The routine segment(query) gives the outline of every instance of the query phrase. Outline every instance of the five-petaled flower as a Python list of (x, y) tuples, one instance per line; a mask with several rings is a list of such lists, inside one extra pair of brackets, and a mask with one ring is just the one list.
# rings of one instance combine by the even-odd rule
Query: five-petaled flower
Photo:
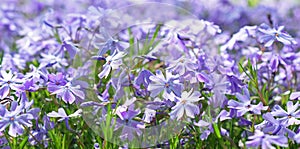
[(57, 122), (65, 121), (66, 127), (70, 130), (72, 130), (70, 126), (69, 125), (69, 119), (73, 117), (77, 117), (81, 116), (82, 110), (83, 109), (79, 109), (72, 114), (68, 115), (66, 113), (64, 109), (63, 108), (59, 108), (58, 111), (59, 112), (53, 111), (47, 114), (48, 117), (61, 118), (57, 120), (59, 121)]
[(261, 37), (260, 35), (259, 37), (259, 41), (263, 43), (264, 43), (265, 47), (269, 47), (276, 41), (282, 42), (284, 45), (288, 45), (297, 44), (296, 40), (293, 38), (288, 34), (283, 32), (284, 26), (280, 26), (277, 28), (272, 28), (269, 26), (265, 24), (262, 24), (258, 29), (258, 31), (262, 33)]
[(195, 103), (202, 99), (200, 97), (201, 94), (197, 91), (194, 91), (194, 93), (192, 88), (189, 92), (185, 91), (182, 92), (181, 97), (178, 101), (174, 107), (172, 107), (172, 112), (171, 110), (170, 116), (174, 118), (175, 117), (177, 117), (177, 121), (178, 120), (183, 117), (184, 113), (189, 117), (191, 118), (195, 118), (195, 114), (199, 114), (200, 112), (199, 106), (196, 104)]
[(40, 109), (34, 108), (29, 110), (29, 109), (25, 112), (23, 111), (33, 104), (33, 102), (27, 103), (29, 102), (21, 102), (20, 106), (17, 101), (13, 101), (11, 105), (11, 106), (10, 110), (8, 110), (2, 105), (0, 105), (0, 131), (3, 132), (9, 125), (9, 129), (8, 134), (14, 137), (15, 137), (24, 133), (25, 126), (26, 127), (31, 127), (32, 125), (31, 119), (32, 120), (35, 118), (34, 113), (38, 112), (39, 110)]
[(300, 118), (300, 110), (298, 109), (299, 105), (298, 101), (295, 105), (294, 105), (292, 101), (288, 101), (287, 104), (287, 111), (283, 110), (279, 105), (275, 105), (272, 112), (270, 113), (274, 116), (279, 118), (277, 119), (282, 122), (284, 124), (288, 126), (293, 125), (298, 125), (300, 124), (300, 120), (296, 119), (299, 118)]
[(268, 108), (267, 106), (263, 106), (262, 102), (259, 102), (259, 104), (255, 105), (251, 103), (249, 91), (245, 88), (244, 89), (244, 95), (240, 94), (241, 93), (236, 93), (236, 96), (239, 101), (241, 101), (242, 102), (235, 101), (237, 100), (232, 100), (228, 101), (228, 108), (235, 109), (237, 110), (237, 116), (240, 117), (244, 115), (245, 113), (249, 112), (260, 115), (262, 110), (267, 110)]
[(120, 52), (115, 51), (113, 54), (106, 57), (107, 56), (95, 56), (93, 57), (99, 60), (104, 60), (107, 62), (103, 65), (103, 69), (98, 75), (98, 77), (102, 79), (102, 78), (106, 78), (110, 73), (111, 71), (116, 69), (119, 68), (120, 65), (122, 65), (122, 59), (126, 54), (125, 52), (119, 51)]
[(66, 103), (72, 104), (73, 102), (77, 100), (77, 101), (82, 100), (85, 98), (85, 94), (84, 93), (81, 89), (79, 85), (74, 86), (71, 82), (69, 82), (63, 86), (51, 86), (52, 93), (50, 94), (56, 94), (61, 97), (62, 97), (62, 100)]
[(0, 97), (1, 99), (7, 97), (9, 94), (10, 90), (20, 91), (23, 90), (23, 84), (22, 86), (23, 81), (22, 80), (18, 74), (14, 75), (11, 71), (7, 72), (3, 70), (1, 70), (0, 85)]
[(180, 97), (182, 86), (180, 82), (179, 81), (178, 76), (172, 75), (173, 74), (169, 71), (166, 71), (166, 78), (160, 70), (158, 70), (157, 69), (155, 77), (154, 75), (149, 77), (149, 78), (151, 81), (147, 89), (151, 92), (150, 96), (153, 97), (157, 96), (157, 95), (163, 91), (163, 96), (164, 98), (173, 100), (175, 96)]
[(263, 149), (274, 149), (276, 148), (271, 145), (274, 144), (283, 147), (288, 147), (288, 140), (285, 136), (281, 135), (282, 136), (272, 135), (266, 134), (259, 130), (255, 130), (255, 134), (252, 136), (248, 137), (249, 141), (246, 142), (247, 147), (261, 147)]

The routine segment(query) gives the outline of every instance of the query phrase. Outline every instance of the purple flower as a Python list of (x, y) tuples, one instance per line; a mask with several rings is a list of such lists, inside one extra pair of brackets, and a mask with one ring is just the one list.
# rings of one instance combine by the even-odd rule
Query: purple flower
[(60, 52), (67, 51), (69, 53), (70, 57), (70, 58), (74, 58), (76, 54), (79, 50), (78, 48), (73, 45), (73, 44), (68, 41), (64, 41), (62, 45), (61, 46), (60, 51), (59, 49)]
[(277, 28), (272, 28), (269, 26), (265, 24), (261, 24), (259, 28), (258, 27), (258, 31), (262, 33), (264, 35), (259, 36), (259, 41), (263, 43), (265, 43), (265, 47), (270, 47), (273, 43), (275, 41), (279, 41), (283, 43), (284, 45), (288, 45), (297, 44), (297, 42), (288, 34), (283, 32), (284, 26), (280, 26)]
[(256, 129), (261, 129), (263, 132), (275, 135), (283, 135), (285, 136), (287, 134), (289, 138), (294, 138), (295, 134), (296, 133), (287, 128), (287, 125), (276, 119), (275, 119), (271, 113), (267, 113), (263, 115), (264, 121), (260, 124), (255, 126)]
[(122, 58), (127, 54), (124, 52), (118, 52), (114, 51), (116, 52), (110, 56), (108, 56), (105, 58), (101, 56), (97, 56), (93, 57), (96, 58), (100, 60), (101, 59), (103, 59), (107, 62), (103, 65), (103, 69), (102, 72), (100, 72), (98, 76), (100, 77), (98, 78), (102, 78), (101, 79), (105, 77), (105, 78), (109, 75), (111, 71), (116, 69), (119, 68), (120, 65), (122, 65)]
[(288, 147), (288, 140), (285, 136), (281, 135), (283, 136), (272, 135), (266, 134), (259, 130), (255, 130), (255, 134), (252, 136), (248, 137), (249, 141), (246, 141), (246, 142), (247, 147), (261, 147), (263, 149), (268, 149), (270, 148), (275, 149), (275, 147), (271, 146), (274, 144), (283, 147)]
[(32, 135), (29, 136), (28, 141), (32, 145), (36, 145), (39, 141), (39, 143), (43, 142), (45, 147), (49, 146), (48, 145), (48, 131), (54, 128), (54, 122), (51, 122), (49, 118), (50, 117), (44, 116), (43, 119), (43, 125), (37, 123), (36, 129), (32, 130), (31, 133)]
[(143, 87), (147, 88), (151, 81), (149, 77), (154, 75), (148, 70), (142, 70), (139, 74), (134, 81), (135, 83), (135, 85), (139, 86), (143, 85)]
[(50, 94), (56, 94), (61, 97), (62, 97), (62, 100), (66, 103), (72, 104), (75, 101), (82, 100), (86, 97), (85, 96), (84, 92), (80, 90), (80, 86), (79, 85), (73, 86), (70, 81), (66, 85), (62, 86), (51, 86), (52, 93)]
[(282, 124), (287, 126), (294, 125), (298, 125), (300, 124), (300, 120), (296, 119), (299, 118), (300, 118), (300, 110), (298, 110), (299, 104), (298, 102), (294, 105), (292, 101), (288, 101), (287, 104), (287, 111), (283, 110), (279, 105), (275, 105), (272, 112), (270, 113), (274, 116), (279, 118), (278, 119)]
[(100, 147), (99, 143), (95, 143), (94, 145), (94, 149), (100, 149)]
[(40, 88), (39, 87), (35, 82), (34, 79), (29, 79), (25, 81), (23, 85), (24, 85), (24, 90), (29, 91), (31, 92), (36, 91)]
[(33, 102), (31, 102), (31, 104), (26, 106), (22, 101), (20, 105), (18, 105), (18, 102), (14, 101), (13, 101), (11, 105), (10, 111), (6, 109), (3, 105), (0, 105), (0, 129), (1, 133), (3, 131), (9, 126), (9, 129), (8, 134), (14, 137), (15, 137), (24, 133), (24, 127), (31, 127), (32, 125), (31, 119), (32, 121), (35, 117), (30, 111), (38, 112), (40, 110), (32, 109), (28, 111), (24, 112), (23, 111), (28, 108), (25, 108), (31, 106)]
[[(199, 120), (198, 122), (194, 122), (194, 125), (200, 127), (201, 131), (203, 128), (207, 128), (207, 130), (204, 130), (201, 135), (201, 137), (200, 135), (201, 140), (206, 140), (210, 134), (214, 133), (215, 131), (213, 127), (213, 125), (219, 122), (229, 119), (231, 119), (231, 114), (225, 110), (222, 110), (217, 116), (216, 118), (212, 119), (211, 120), (207, 122), (203, 120)], [(220, 131), (222, 136), (229, 136), (229, 134), (227, 130), (221, 127), (220, 126)]]
[(10, 90), (21, 91), (23, 88), (22, 81), (18, 74), (14, 75), (11, 71), (7, 72), (3, 70), (1, 70), (0, 85), (0, 98), (4, 98), (9, 95), (10, 91)]
[(168, 98), (173, 100), (174, 95), (178, 96), (179, 97), (181, 93), (182, 87), (181, 83), (179, 83), (178, 77), (173, 75), (172, 75), (170, 71), (166, 71), (166, 77), (164, 76), (160, 70), (157, 70), (155, 76), (150, 76), (149, 78), (151, 81), (148, 87), (148, 91), (152, 92), (151, 93), (150, 96), (153, 97), (157, 96), (157, 95), (163, 91), (164, 91), (163, 96), (164, 98), (168, 99)]
[(76, 117), (81, 116), (82, 110), (80, 109), (74, 112), (73, 114), (67, 115), (64, 109), (63, 108), (59, 108), (58, 111), (58, 112), (53, 111), (47, 114), (48, 117), (61, 118), (57, 120), (59, 121), (57, 122), (65, 121), (66, 127), (70, 130), (72, 130), (69, 125), (69, 119), (73, 117)]
[(49, 92), (53, 91), (52, 88), (52, 86), (62, 86), (66, 85), (67, 81), (65, 78), (65, 76), (61, 73), (57, 73), (56, 75), (54, 74), (49, 74), (48, 76), (49, 82), (47, 83), (48, 87), (48, 91), (51, 91)]
[(247, 112), (249, 112), (260, 115), (262, 110), (267, 110), (268, 108), (267, 106), (263, 106), (263, 105), (260, 101), (258, 105), (251, 104), (250, 95), (247, 89), (245, 87), (244, 89), (244, 95), (243, 95), (239, 93), (236, 94), (237, 99), (242, 102), (240, 102), (233, 100), (228, 101), (228, 108), (235, 109), (237, 110), (237, 115), (238, 117), (242, 116)]
[[(120, 136), (121, 140), (125, 140), (126, 139), (130, 140), (130, 141), (134, 139), (134, 134), (141, 135), (142, 133), (141, 129), (145, 128), (145, 125), (142, 123), (132, 119), (140, 113), (140, 111), (138, 110), (134, 110), (134, 104), (130, 104), (130, 106), (124, 106), (124, 105), (117, 108), (116, 113), (118, 115), (119, 119), (117, 119), (116, 128), (114, 129), (118, 129), (123, 126), (122, 131)], [(131, 103), (132, 103), (132, 101), (128, 101)], [(134, 100), (133, 101), (134, 103)]]
[(178, 120), (182, 118), (184, 114), (185, 113), (188, 117), (193, 118), (195, 114), (199, 114), (200, 112), (199, 106), (193, 103), (200, 101), (198, 100), (201, 100), (200, 95), (202, 94), (198, 93), (200, 92), (194, 91), (194, 93), (192, 88), (189, 92), (186, 91), (182, 92), (181, 96), (179, 99), (179, 100), (173, 108), (172, 106), (172, 110), (170, 114), (171, 117), (174, 118), (176, 117), (177, 119)]

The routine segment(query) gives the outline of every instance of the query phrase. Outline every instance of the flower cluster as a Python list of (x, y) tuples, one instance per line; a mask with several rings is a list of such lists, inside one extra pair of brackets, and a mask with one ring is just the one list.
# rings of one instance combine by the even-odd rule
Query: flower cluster
[(60, 1), (17, 0), (1, 2), (0, 11), (0, 148), (23, 148), (27, 146), (37, 146), (37, 148), (115, 148), (119, 147), (128, 148), (176, 148), (180, 145), (184, 148), (224, 148), (228, 147), (255, 148), (276, 148), (280, 147), (299, 148), (300, 138), (300, 110), (299, 106), (300, 88), (298, 84), (300, 76), (300, 32), (298, 23), (300, 19), (300, 6), (298, 1), (254, 0), (243, 1), (221, 0), (175, 1), (167, 0), (163, 3), (158, 2), (116, 1), (88, 1), (84, 0), (70, 1)]

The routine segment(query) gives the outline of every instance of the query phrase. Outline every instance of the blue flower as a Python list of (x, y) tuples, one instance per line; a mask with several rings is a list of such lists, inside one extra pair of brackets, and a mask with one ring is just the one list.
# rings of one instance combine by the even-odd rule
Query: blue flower
[[(28, 107), (30, 107), (33, 103), (34, 102), (27, 103), (29, 102), (21, 102), (21, 104), (19, 106), (18, 103), (19, 102), (13, 101), (11, 105), (11, 106), (10, 110), (8, 110), (2, 105), (0, 105), (0, 129), (1, 133), (3, 131), (9, 126), (9, 129), (8, 134), (11, 136), (15, 137), (24, 133), (24, 127), (31, 127), (32, 125), (31, 119), (32, 121), (35, 117), (35, 114), (40, 110), (36, 108), (32, 109), (29, 110)], [(22, 112), (25, 110), (26, 110), (26, 112)]]
[(278, 120), (283, 123), (283, 124), (288, 126), (293, 125), (298, 125), (300, 124), (300, 120), (296, 119), (299, 118), (300, 118), (300, 110), (298, 109), (299, 105), (298, 101), (295, 105), (294, 105), (292, 101), (288, 101), (287, 104), (287, 111), (283, 110), (279, 105), (275, 105), (272, 112), (271, 113), (273, 116), (278, 117)]
[(157, 69), (155, 76), (151, 76), (149, 77), (151, 81), (147, 89), (151, 92), (150, 96), (153, 97), (157, 96), (157, 95), (163, 91), (164, 91), (163, 96), (164, 98), (169, 99), (173, 99), (174, 95), (175, 95), (178, 97), (180, 97), (182, 87), (181, 83), (179, 83), (178, 77), (171, 74), (171, 72), (167, 71), (166, 72), (166, 78), (159, 69), (158, 71)]
[(247, 147), (261, 147), (263, 149), (274, 149), (276, 148), (271, 145), (274, 144), (283, 147), (288, 147), (288, 140), (285, 136), (281, 135), (283, 136), (272, 135), (266, 134), (259, 130), (256, 130), (254, 135), (247, 138), (250, 140), (246, 142)]
[(297, 44), (296, 40), (292, 38), (289, 34), (283, 32), (284, 26), (280, 26), (277, 28), (272, 28), (269, 26), (265, 24), (261, 24), (259, 28), (258, 27), (258, 31), (262, 33), (262, 35), (258, 37), (260, 42), (265, 43), (265, 47), (270, 47), (273, 43), (273, 42), (277, 41), (281, 42), (285, 45), (288, 45)]
[(244, 95), (243, 95), (239, 93), (236, 94), (237, 99), (242, 102), (240, 102), (233, 100), (228, 101), (228, 108), (235, 109), (237, 110), (237, 115), (238, 117), (242, 116), (246, 113), (249, 112), (260, 115), (262, 110), (266, 110), (269, 108), (266, 106), (262, 106), (264, 105), (260, 102), (256, 105), (252, 104), (250, 99), (250, 95), (247, 89), (245, 87), (244, 89)]
[(256, 129), (259, 129), (266, 133), (276, 135), (281, 135), (286, 136), (286, 134), (289, 138), (293, 139), (296, 134), (291, 130), (287, 128), (287, 125), (274, 118), (272, 114), (271, 113), (267, 113), (262, 116), (264, 120), (262, 123), (255, 126)]
[(66, 51), (69, 53), (70, 57), (71, 58), (73, 59), (74, 58), (76, 54), (79, 50), (75, 45), (72, 45), (74, 44), (68, 41), (64, 41), (62, 44), (60, 49), (59, 52), (63, 52)]
[(32, 130), (31, 133), (32, 135), (29, 136), (28, 141), (32, 145), (37, 145), (35, 144), (39, 143), (43, 142), (45, 147), (49, 146), (48, 145), (48, 131), (54, 128), (54, 122), (51, 122), (49, 117), (45, 116), (43, 118), (43, 125), (37, 123), (36, 129)]

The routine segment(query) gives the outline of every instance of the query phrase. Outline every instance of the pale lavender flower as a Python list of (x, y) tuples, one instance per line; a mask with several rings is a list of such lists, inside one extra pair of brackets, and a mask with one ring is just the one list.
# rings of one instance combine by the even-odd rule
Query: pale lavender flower
[(164, 98), (173, 100), (174, 96), (174, 95), (178, 97), (180, 96), (182, 88), (182, 84), (179, 82), (178, 77), (179, 76), (171, 75), (173, 74), (169, 71), (166, 71), (166, 78), (160, 70), (157, 70), (155, 76), (150, 76), (149, 78), (151, 81), (148, 87), (148, 91), (152, 92), (151, 93), (150, 96), (153, 97), (157, 96), (157, 95), (163, 91), (164, 91), (163, 96)]
[(19, 74), (15, 74), (15, 76), (11, 71), (7, 72), (3, 70), (1, 70), (0, 85), (0, 98), (3, 98), (9, 95), (11, 89), (12, 90), (19, 91), (23, 90), (23, 86), (22, 84), (23, 82), (20, 77)]
[(294, 137), (293, 139), (298, 143), (300, 143), (300, 132), (298, 132)]
[(65, 121), (66, 127), (70, 130), (72, 130), (70, 126), (69, 125), (69, 119), (75, 117), (77, 117), (81, 116), (82, 110), (83, 109), (80, 109), (74, 112), (73, 114), (67, 115), (64, 109), (63, 108), (59, 108), (58, 111), (58, 112), (53, 111), (47, 114), (48, 117), (61, 118), (57, 120), (59, 121), (57, 122)]
[[(3, 131), (9, 126), (9, 129), (8, 134), (14, 137), (15, 137), (24, 133), (24, 127), (31, 127), (32, 125), (31, 119), (32, 120), (35, 118), (33, 114), (29, 111), (30, 112), (24, 112), (24, 109), (26, 109), (26, 105), (21, 103), (19, 106), (18, 103), (19, 102), (13, 101), (11, 105), (11, 106), (10, 110), (8, 110), (2, 105), (0, 105), (0, 129), (1, 133)], [(37, 112), (40, 110), (31, 109), (35, 112)], [(28, 107), (33, 104), (31, 103)]]
[(153, 119), (155, 119), (156, 111), (152, 109), (146, 108), (144, 113), (143, 120), (144, 122), (148, 123), (152, 122)]
[(40, 59), (40, 67), (49, 67), (58, 68), (62, 68), (69, 65), (66, 59), (60, 54), (51, 54), (41, 53), (42, 59)]
[(48, 79), (47, 73), (48, 75), (48, 73), (46, 69), (44, 68), (42, 68), (38, 67), (38, 68), (31, 64), (29, 67), (31, 70), (31, 72), (27, 72), (25, 76), (26, 79), (35, 79), (33, 80), (42, 82), (41, 79), (45, 81), (49, 80)]
[(187, 72), (192, 72), (196, 70), (197, 68), (197, 67), (196, 63), (192, 61), (194, 59), (190, 58), (186, 57), (187, 56), (183, 56), (179, 58), (171, 61), (170, 62), (168, 69), (172, 71), (173, 73), (178, 74), (182, 76), (183, 75)]
[(2, 69), (8, 70), (17, 71), (20, 69), (23, 70), (26, 66), (26, 61), (25, 57), (21, 57), (24, 55), (21, 56), (20, 54), (16, 54), (4, 53), (2, 60)]
[(260, 115), (262, 110), (267, 110), (268, 108), (267, 106), (263, 106), (263, 105), (260, 101), (259, 104), (255, 105), (251, 103), (250, 96), (248, 89), (244, 88), (244, 95), (237, 93), (236, 96), (237, 98), (240, 102), (233, 100), (228, 101), (228, 108), (235, 109), (237, 110), (237, 115), (238, 117), (242, 116), (246, 113), (249, 112)]
[(200, 97), (201, 94), (197, 91), (194, 91), (194, 93), (192, 88), (189, 92), (185, 91), (182, 92), (181, 96), (178, 101), (174, 107), (172, 107), (172, 112), (171, 110), (170, 116), (173, 118), (177, 118), (177, 120), (181, 119), (184, 115), (185, 113), (188, 117), (192, 118), (195, 118), (195, 114), (199, 114), (200, 112), (199, 106), (196, 104), (195, 103), (202, 99)]
[(289, 34), (283, 32), (284, 26), (280, 26), (277, 28), (272, 28), (269, 26), (265, 24), (262, 24), (257, 30), (264, 34), (260, 36), (259, 37), (259, 41), (265, 43), (265, 47), (269, 47), (276, 41), (282, 42), (285, 45), (290, 45), (297, 44), (296, 40), (289, 35)]
[(263, 149), (276, 149), (273, 145), (273, 144), (276, 145), (283, 147), (288, 147), (288, 140), (285, 136), (281, 135), (281, 136), (265, 134), (265, 133), (259, 130), (255, 130), (255, 134), (252, 136), (248, 137), (249, 141), (246, 141), (247, 148), (248, 147), (261, 147)]
[(270, 113), (274, 116), (277, 117), (279, 121), (283, 124), (288, 126), (293, 125), (298, 125), (300, 124), (300, 120), (297, 119), (300, 118), (300, 110), (298, 110), (299, 104), (300, 103), (296, 102), (295, 106), (292, 101), (288, 101), (287, 104), (287, 111), (283, 110), (281, 106), (277, 105), (275, 105), (272, 112)]
[(290, 99), (292, 100), (299, 99), (300, 95), (300, 92), (293, 92), (292, 94), (291, 92)]
[(199, 82), (203, 82), (205, 84), (205, 88), (212, 90), (213, 94), (214, 93), (212, 97), (210, 99), (210, 105), (216, 108), (221, 106), (222, 108), (224, 102), (227, 98), (226, 99), (225, 93), (228, 92), (228, 88), (230, 84), (228, 80), (226, 75), (219, 74), (215, 72), (211, 73), (212, 74), (207, 74), (203, 72), (197, 74), (197, 78)]
[(242, 42), (246, 41), (249, 37), (254, 37), (255, 35), (255, 31), (256, 33), (257, 26), (244, 26), (244, 27), (240, 29), (237, 33), (233, 34), (233, 35), (227, 43), (220, 47), (221, 52), (222, 51), (226, 51), (224, 50), (229, 49), (232, 50), (233, 49), (235, 44), (238, 42)]
[(103, 69), (98, 75), (100, 79), (101, 77), (101, 79), (105, 77), (105, 78), (109, 75), (111, 71), (116, 69), (119, 68), (120, 65), (122, 65), (122, 58), (127, 54), (124, 52), (118, 52), (114, 51), (116, 52), (111, 55), (106, 57), (105, 58), (101, 56), (97, 56), (93, 57), (96, 58), (100, 60), (101, 59), (103, 59), (107, 62), (103, 65)]

